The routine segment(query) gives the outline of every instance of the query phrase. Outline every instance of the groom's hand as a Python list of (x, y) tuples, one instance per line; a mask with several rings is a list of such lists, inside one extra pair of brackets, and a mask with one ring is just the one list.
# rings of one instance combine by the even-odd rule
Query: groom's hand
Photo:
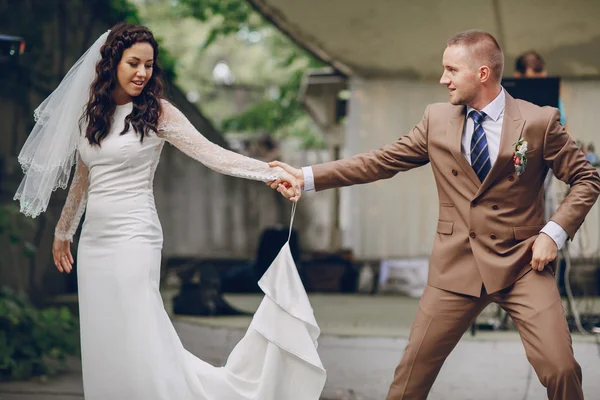
[(551, 237), (544, 233), (540, 233), (534, 243), (532, 247), (533, 255), (531, 263), (533, 270), (542, 271), (547, 264), (552, 261), (556, 258), (558, 249), (556, 243)]
[[(292, 167), (285, 163), (278, 161), (274, 161), (269, 163), (269, 167), (279, 167), (291, 175), (296, 181), (300, 188), (304, 188), (304, 175), (302, 170)], [(281, 185), (285, 186), (286, 188), (290, 186), (288, 186), (287, 182), (283, 182), (280, 178), (279, 180), (269, 181), (265, 183), (273, 189), (279, 190), (278, 191), (287, 198), (293, 200), (290, 195), (292, 193), (299, 197), (299, 195), (290, 191), (282, 190)]]

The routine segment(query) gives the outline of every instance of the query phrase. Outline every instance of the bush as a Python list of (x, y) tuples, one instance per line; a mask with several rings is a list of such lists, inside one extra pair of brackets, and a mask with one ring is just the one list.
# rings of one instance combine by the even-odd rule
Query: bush
[(8, 288), (0, 288), (0, 380), (12, 379), (21, 380), (40, 375), (49, 375), (66, 368), (66, 360), (69, 355), (75, 356), (79, 354), (79, 330), (78, 321), (66, 307), (58, 308), (36, 309), (25, 295), (19, 294)]
[(28, 257), (33, 257), (37, 250), (34, 244), (29, 241), (28, 238), (35, 227), (35, 223), (32, 218), (28, 218), (21, 214), (19, 208), (15, 202), (10, 202), (6, 203), (0, 203), (0, 235), (3, 245), (16, 246), (20, 247), (24, 255)]

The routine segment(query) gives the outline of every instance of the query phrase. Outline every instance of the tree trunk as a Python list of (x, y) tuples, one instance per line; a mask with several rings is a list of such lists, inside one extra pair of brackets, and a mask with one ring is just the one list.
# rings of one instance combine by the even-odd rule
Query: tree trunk
[[(17, 204), (12, 198), (22, 178), (22, 172), (17, 160), (18, 154), (34, 124), (33, 115), (34, 110), (46, 96), (50, 94), (73, 64), (100, 34), (125, 17), (123, 11), (114, 11), (114, 4), (127, 2), (123, 0), (0, 0), (0, 34), (23, 37), (26, 43), (25, 53), (12, 62), (0, 64), (0, 202)], [(66, 191), (59, 190), (53, 196), (47, 212), (36, 218), (32, 227), (25, 229), (25, 239), (38, 249), (32, 258), (25, 255), (21, 244), (12, 243), (6, 231), (0, 237), (3, 255), (0, 259), (0, 283), (28, 293), (37, 304), (51, 295), (75, 290), (75, 283), (73, 277), (56, 273), (52, 262), (51, 249), (54, 229), (66, 196)]]

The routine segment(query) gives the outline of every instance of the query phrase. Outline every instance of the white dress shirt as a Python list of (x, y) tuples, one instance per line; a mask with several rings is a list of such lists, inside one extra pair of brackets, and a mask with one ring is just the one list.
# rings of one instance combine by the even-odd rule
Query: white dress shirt
[[(486, 115), (482, 123), (488, 145), (488, 150), (492, 167), (497, 159), (499, 151), (501, 134), (505, 107), (505, 92), (503, 88), (497, 97), (480, 111), (483, 111)], [(461, 148), (463, 154), (467, 161), (471, 164), (471, 140), (474, 130), (474, 123), (473, 119), (469, 117), (469, 113), (474, 108), (467, 106), (466, 120), (462, 137)], [(561, 249), (568, 237), (567, 233), (560, 225), (553, 221), (549, 221), (540, 232), (544, 233), (551, 237), (557, 245), (558, 249)], [(302, 168), (304, 176), (304, 191), (312, 191), (315, 189), (313, 171), (311, 166)]]
[[(486, 115), (482, 123), (488, 145), (488, 149), (491, 165), (493, 166), (497, 159), (499, 151), (502, 126), (503, 122), (505, 103), (505, 93), (503, 89), (496, 98), (480, 111), (484, 112)], [(469, 113), (475, 109), (467, 105), (466, 120), (462, 136), (461, 147), (462, 153), (471, 166), (471, 142), (475, 127), (473, 118), (469, 117)]]

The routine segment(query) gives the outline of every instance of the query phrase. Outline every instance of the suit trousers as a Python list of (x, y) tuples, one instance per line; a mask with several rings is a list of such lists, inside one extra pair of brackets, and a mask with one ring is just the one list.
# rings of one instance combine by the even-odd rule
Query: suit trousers
[(471, 325), (480, 312), (491, 302), (495, 302), (509, 314), (518, 329), (528, 358), (543, 386), (547, 388), (548, 398), (554, 400), (574, 400), (583, 399), (581, 369), (574, 357), (571, 338), (557, 286), (553, 276), (546, 267), (542, 272), (531, 270), (509, 287), (499, 292), (488, 294), (483, 289), (480, 297), (473, 297), (446, 291), (427, 285), (424, 291), (411, 330), (406, 348), (400, 363), (396, 369), (394, 378), (386, 400), (420, 400), (426, 398), (445, 360), (465, 332)]

